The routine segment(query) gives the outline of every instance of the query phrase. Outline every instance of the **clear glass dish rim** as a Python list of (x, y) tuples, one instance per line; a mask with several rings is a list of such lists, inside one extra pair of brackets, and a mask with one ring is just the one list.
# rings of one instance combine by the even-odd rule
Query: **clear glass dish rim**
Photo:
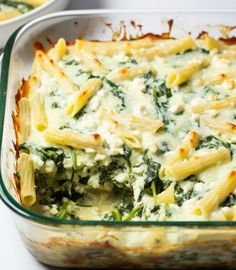
[[(0, 197), (6, 206), (12, 210), (16, 214), (26, 219), (39, 223), (57, 226), (61, 225), (96, 226), (109, 226), (131, 227), (136, 226), (141, 227), (145, 226), (166, 227), (215, 227), (213, 228), (222, 227), (229, 227), (236, 226), (236, 221), (127, 221), (129, 222), (86, 220), (64, 220), (39, 214), (28, 209), (19, 204), (11, 195), (4, 184), (2, 176), (2, 171), (0, 168)], [(0, 145), (2, 146), (3, 127), (5, 112), (5, 108), (6, 96), (5, 89), (7, 89), (10, 62), (12, 49), (16, 39), (26, 28), (30, 27), (36, 23), (41, 22), (54, 17), (65, 16), (82, 16), (105, 15), (128, 13), (145, 14), (151, 13), (162, 14), (166, 13), (173, 14), (187, 13), (212, 14), (217, 13), (236, 14), (236, 10), (230, 10), (226, 9), (222, 10), (217, 9), (215, 10), (176, 10), (171, 10), (94, 10), (72, 11), (65, 11), (43, 16), (30, 22), (13, 33), (9, 39), (4, 49), (4, 53), (2, 61), (2, 65), (0, 87)]]

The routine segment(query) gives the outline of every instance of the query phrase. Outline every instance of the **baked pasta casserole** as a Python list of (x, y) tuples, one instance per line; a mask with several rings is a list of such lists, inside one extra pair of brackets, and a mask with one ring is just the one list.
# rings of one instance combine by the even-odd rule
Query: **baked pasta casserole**
[(41, 48), (36, 51), (31, 74), (18, 91), (18, 111), (16, 124), (18, 157), (16, 176), (19, 182), (21, 201), (24, 206), (48, 216), (53, 216), (64, 219), (134, 221), (175, 221), (236, 220), (236, 79), (236, 46), (203, 34), (198, 40), (188, 36), (177, 39), (161, 39), (149, 34), (138, 40), (102, 42), (78, 39), (74, 42), (67, 43), (63, 38), (59, 39), (55, 46), (47, 51)]

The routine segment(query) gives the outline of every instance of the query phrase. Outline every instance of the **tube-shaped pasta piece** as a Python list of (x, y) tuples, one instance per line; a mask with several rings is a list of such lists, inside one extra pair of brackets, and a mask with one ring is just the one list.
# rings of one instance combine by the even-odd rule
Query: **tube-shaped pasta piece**
[(215, 165), (221, 162), (225, 162), (230, 161), (231, 155), (230, 156), (230, 151), (224, 147), (220, 147), (219, 149), (203, 154), (194, 156), (188, 160), (182, 162), (178, 162), (172, 165), (166, 167), (165, 171), (166, 175), (174, 180), (178, 181), (182, 180), (191, 175), (194, 174), (198, 173), (205, 169), (206, 169), (211, 166)]
[(130, 147), (134, 149), (138, 149), (142, 148), (142, 145), (140, 139), (135, 135), (131, 132), (123, 129), (122, 128), (117, 126), (115, 129), (116, 131), (116, 133), (124, 142), (126, 144)]
[(99, 112), (99, 117), (108, 121), (113, 125), (113, 129), (110, 130), (112, 131), (116, 134), (130, 147), (135, 149), (139, 149), (142, 148), (142, 144), (139, 137), (134, 134), (131, 132), (123, 129), (118, 121), (112, 117), (113, 112), (109, 112), (101, 109)]
[(31, 109), (35, 127), (38, 131), (42, 131), (46, 129), (48, 125), (47, 117), (46, 115), (43, 98), (37, 93), (33, 93), (30, 98), (31, 102)]
[(203, 123), (205, 123), (205, 124), (208, 128), (213, 129), (221, 133), (236, 134), (236, 125), (230, 122), (226, 122), (213, 120), (208, 118), (204, 118), (206, 119), (203, 119)]
[(167, 76), (167, 80), (166, 80), (168, 89), (169, 88), (171, 88), (179, 86), (184, 83), (185, 83), (191, 78), (194, 73), (207, 66), (208, 63), (209, 62), (204, 59), (203, 60), (197, 61), (193, 61), (187, 64), (184, 68), (174, 71), (170, 72)]
[(24, 153), (20, 153), (20, 156), (18, 162), (18, 171), (20, 178), (20, 195), (22, 203), (24, 206), (29, 207), (33, 205), (35, 203), (36, 199), (35, 182), (34, 165), (32, 160), (29, 154)]
[(102, 139), (100, 135), (98, 134), (82, 134), (76, 131), (66, 130), (59, 130), (49, 129), (44, 132), (44, 139), (50, 143), (67, 146), (70, 146), (77, 149), (92, 148), (97, 148), (101, 146), (102, 144)]
[(123, 67), (113, 71), (108, 74), (107, 77), (110, 80), (118, 83), (125, 80), (131, 80), (138, 76), (140, 76), (150, 71), (155, 75), (157, 75), (157, 71), (150, 65), (145, 65), (147, 66), (142, 66), (131, 68), (127, 68)]
[(236, 187), (236, 171), (231, 171), (227, 178), (222, 181), (219, 183), (208, 192), (204, 195), (204, 197), (197, 202), (196, 206), (193, 211), (195, 215), (203, 215), (201, 214), (207, 215), (211, 214), (214, 210), (216, 210), (219, 205), (224, 201), (231, 192), (233, 192)]
[(190, 49), (192, 49), (196, 48), (196, 44), (190, 36), (187, 36), (182, 39), (178, 40), (169, 40), (163, 41), (157, 46), (151, 48), (145, 49), (138, 49), (140, 50), (132, 49), (130, 53), (130, 54), (136, 57), (139, 57), (146, 58), (149, 60), (151, 60), (157, 56), (158, 56), (162, 57), (179, 53), (182, 53)]
[(87, 41), (78, 39), (76, 40), (75, 49), (76, 51), (86, 50), (96, 54), (105, 55), (113, 55), (117, 53), (121, 53), (122, 52), (128, 54), (131, 50), (132, 49), (149, 48), (154, 46), (158, 46), (162, 41), (153, 36), (147, 36), (141, 39), (128, 41), (117, 41), (105, 42)]
[(159, 176), (162, 180), (166, 174), (165, 170), (166, 170), (167, 167), (176, 163), (180, 161), (185, 159), (189, 154), (190, 153), (194, 151), (197, 146), (199, 142), (199, 133), (198, 133), (194, 131), (190, 131), (187, 135), (181, 147), (176, 150), (165, 162), (161, 167), (159, 171)]
[(37, 93), (33, 93), (30, 97), (31, 112), (34, 123), (35, 128), (39, 131), (42, 131), (46, 129), (48, 125), (48, 123), (44, 105), (44, 103), (43, 99), (41, 95)]
[(19, 102), (19, 143), (21, 144), (26, 143), (31, 131), (31, 116), (30, 103), (28, 99), (26, 98), (22, 98)]
[(143, 130), (149, 131), (155, 133), (161, 128), (165, 125), (164, 124), (163, 122), (159, 120), (155, 120), (139, 117), (127, 114), (121, 113), (116, 113), (110, 112), (112, 113), (109, 113), (114, 120), (116, 120), (127, 123), (130, 125), (141, 128)]
[(54, 60), (55, 62), (61, 59), (67, 52), (67, 45), (65, 39), (61, 38), (60, 38), (57, 43), (56, 43), (54, 48), (50, 49), (48, 52), (48, 56), (49, 58)]
[(101, 79), (93, 78), (94, 79), (89, 79), (83, 87), (79, 90), (74, 99), (72, 103), (67, 106), (66, 111), (66, 115), (69, 117), (74, 117), (87, 103), (92, 96), (100, 89), (102, 85), (102, 81)]
[(168, 204), (175, 203), (175, 199), (174, 192), (175, 183), (172, 183), (168, 188), (159, 194), (157, 196), (157, 202), (160, 203), (164, 203)]
[(40, 64), (40, 67), (50, 74), (52, 77), (56, 78), (57, 81), (62, 88), (64, 92), (72, 93), (76, 91), (77, 89), (77, 87), (75, 85), (66, 75), (56, 64), (52, 59), (48, 58), (48, 57), (43, 51), (39, 50), (36, 53), (36, 58), (35, 56), (36, 61)]
[(210, 110), (219, 110), (227, 108), (232, 108), (236, 107), (236, 97), (228, 97), (230, 98), (226, 98), (219, 100), (211, 102), (199, 104), (193, 105), (191, 109), (193, 113), (197, 114), (202, 113), (205, 111)]
[(111, 42), (94, 42), (82, 40), (77, 40), (75, 46), (76, 50), (82, 50), (82, 49), (91, 51), (91, 52), (103, 55), (111, 55), (122, 52), (128, 54), (134, 55), (139, 53), (140, 49), (150, 48), (152, 52), (148, 54), (148, 50), (146, 50), (146, 56), (155, 55), (156, 53), (159, 55), (166, 55), (180, 53), (185, 51), (196, 47), (195, 43), (190, 36), (184, 38), (179, 40), (161, 40), (153, 36), (147, 36), (138, 40)]
[(88, 51), (81, 51), (80, 53), (79, 51), (79, 56), (82, 61), (84, 66), (90, 71), (100, 74), (107, 74), (109, 72), (107, 68), (105, 68), (103, 64), (91, 53)]
[(204, 38), (204, 46), (207, 50), (211, 50), (215, 49), (219, 50), (223, 50), (226, 46), (223, 42), (215, 39), (207, 35), (205, 35)]

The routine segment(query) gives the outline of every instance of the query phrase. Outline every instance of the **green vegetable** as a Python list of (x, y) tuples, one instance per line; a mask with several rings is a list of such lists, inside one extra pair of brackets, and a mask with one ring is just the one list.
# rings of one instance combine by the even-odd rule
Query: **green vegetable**
[(61, 219), (66, 219), (68, 217), (68, 213), (67, 208), (69, 204), (69, 200), (67, 198), (63, 198), (61, 204), (59, 206), (59, 210), (57, 215), (55, 216)]
[(52, 160), (55, 164), (59, 173), (63, 172), (64, 170), (63, 162), (65, 157), (64, 151), (60, 148), (52, 147), (37, 147), (35, 148), (31, 145), (25, 144), (21, 144), (20, 146), (20, 150), (26, 150), (33, 154), (34, 154), (40, 157), (44, 162), (48, 160)]
[(141, 209), (141, 206), (138, 206), (136, 207), (129, 213), (125, 216), (123, 217), (122, 221), (128, 221), (132, 220)]
[(152, 94), (154, 102), (158, 115), (159, 119), (162, 120), (167, 126), (170, 122), (170, 120), (167, 115), (167, 111), (169, 107), (169, 99), (172, 95), (171, 89), (167, 88), (166, 83), (166, 81), (162, 79), (155, 78), (151, 72), (150, 70), (148, 73), (144, 75), (146, 90), (146, 92)]
[(236, 205), (236, 195), (231, 193), (226, 199), (220, 206), (221, 207), (232, 207), (232, 206)]
[(71, 181), (73, 181), (75, 173), (78, 169), (77, 163), (77, 159), (76, 154), (72, 149), (72, 154), (71, 152), (72, 156), (71, 155), (73, 164), (72, 170)]
[(158, 144), (157, 155), (162, 155), (167, 152), (171, 150), (170, 149), (167, 142), (165, 141), (164, 141), (160, 143), (160, 147)]
[(108, 89), (112, 94), (120, 100), (120, 104), (118, 108), (120, 111), (125, 109), (126, 107), (125, 99), (126, 95), (121, 86), (119, 86), (111, 81), (104, 77), (103, 79), (103, 83), (104, 87)]
[(113, 216), (115, 221), (122, 221), (122, 218), (121, 214), (118, 209), (113, 209), (112, 212)]
[(111, 163), (107, 166), (106, 166), (99, 168), (100, 175), (99, 176), (99, 183), (102, 185), (109, 181), (113, 181), (115, 176), (126, 169), (126, 161), (124, 158), (124, 156), (117, 156), (115, 157), (114, 157)]
[(121, 65), (128, 65), (131, 64), (136, 65), (139, 63), (135, 60), (137, 59), (131, 58), (130, 57), (128, 61), (123, 61), (118, 64)]
[(75, 65), (76, 66), (81, 64), (81, 63), (73, 59), (74, 60), (66, 61), (65, 60), (65, 64), (68, 65)]
[(230, 143), (226, 142), (223, 141), (219, 139), (214, 136), (211, 135), (201, 139), (197, 148), (198, 149), (205, 148), (214, 149), (214, 148), (218, 149), (218, 148), (223, 146), (224, 147), (230, 150), (231, 150), (231, 146)]
[(190, 189), (185, 192), (184, 191), (178, 183), (175, 186), (175, 199), (179, 207), (180, 206), (182, 205), (184, 201), (188, 200), (194, 197), (197, 194), (194, 191), (194, 186), (190, 188)]
[(159, 173), (160, 167), (161, 165), (153, 160), (148, 154), (148, 150), (146, 150), (144, 151), (143, 160), (144, 164), (146, 164), (145, 178), (145, 182), (144, 186), (139, 195), (138, 201), (140, 201), (143, 196), (145, 193), (149, 194), (151, 193), (155, 203), (156, 201), (156, 196), (163, 191), (163, 184), (164, 182), (160, 180), (158, 175)]

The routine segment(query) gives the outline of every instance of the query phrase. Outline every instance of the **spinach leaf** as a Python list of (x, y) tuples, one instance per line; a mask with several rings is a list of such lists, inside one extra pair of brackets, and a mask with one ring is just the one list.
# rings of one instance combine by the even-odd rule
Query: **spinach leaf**
[(232, 207), (232, 206), (236, 205), (236, 195), (231, 193), (226, 199), (220, 206), (221, 207)]
[(80, 62), (77, 61), (73, 59), (69, 61), (65, 61), (65, 65), (76, 65), (74, 66), (80, 65)]
[(48, 160), (52, 160), (55, 164), (57, 168), (58, 173), (60, 173), (64, 171), (63, 161), (64, 161), (65, 156), (64, 152), (61, 148), (51, 147), (40, 147), (34, 148), (33, 146), (25, 144), (21, 144), (20, 146), (20, 150), (27, 150), (31, 153), (36, 155), (40, 157), (40, 159), (44, 161), (44, 162)]
[(212, 149), (216, 148), (216, 149), (222, 146), (230, 150), (231, 150), (231, 144), (227, 142), (225, 142), (214, 136), (211, 135), (201, 139), (197, 148), (197, 149), (206, 148)]
[(130, 60), (119, 62), (119, 65), (124, 65), (129, 64), (127, 65), (131, 64), (136, 65), (139, 63), (135, 60), (137, 59), (131, 58), (128, 59)]
[(169, 99), (172, 95), (171, 89), (167, 88), (165, 80), (155, 78), (151, 72), (150, 70), (149, 72), (144, 75), (146, 90), (146, 92), (152, 94), (157, 113), (158, 113), (158, 117), (167, 125), (171, 122), (169, 118), (168, 120), (167, 111), (169, 107)]
[(113, 158), (113, 159), (109, 165), (108, 166), (104, 166), (100, 168), (99, 169), (99, 183), (102, 185), (109, 181), (113, 181), (115, 176), (119, 174), (121, 172), (126, 170), (127, 168), (127, 164), (126, 157), (122, 155), (118, 155), (114, 157)]
[(184, 191), (178, 183), (175, 186), (175, 199), (178, 205), (178, 206), (182, 206), (183, 202), (192, 198), (197, 194), (194, 191), (194, 186), (185, 192)]
[(103, 80), (104, 87), (108, 89), (113, 95), (119, 99), (121, 104), (119, 106), (119, 110), (124, 110), (126, 107), (125, 99), (126, 95), (121, 86), (118, 85), (104, 77)]

